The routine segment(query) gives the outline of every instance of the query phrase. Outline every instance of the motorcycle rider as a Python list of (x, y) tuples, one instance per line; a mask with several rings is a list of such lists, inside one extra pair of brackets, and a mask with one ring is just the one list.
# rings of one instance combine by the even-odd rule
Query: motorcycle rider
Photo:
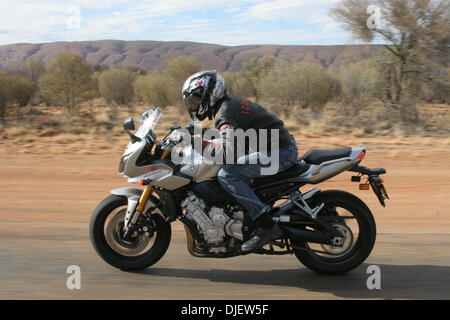
[[(189, 114), (194, 121), (202, 121), (207, 118), (215, 120), (215, 127), (219, 130), (225, 144), (221, 146), (225, 155), (227, 144), (234, 144), (234, 140), (227, 139), (229, 130), (235, 130), (239, 129), (246, 130), (253, 129), (257, 132), (262, 129), (267, 129), (266, 133), (273, 129), (277, 129), (279, 133), (279, 157), (277, 173), (287, 170), (297, 162), (298, 152), (294, 137), (290, 135), (283, 122), (260, 105), (247, 100), (227, 95), (225, 80), (215, 71), (203, 71), (193, 75), (186, 80), (182, 90), (183, 102)], [(234, 197), (246, 210), (248, 215), (256, 225), (256, 230), (253, 237), (240, 246), (242, 251), (248, 251), (260, 248), (270, 240), (280, 237), (283, 233), (280, 227), (271, 218), (270, 206), (263, 203), (247, 183), (251, 180), (262, 176), (261, 169), (266, 167), (270, 151), (260, 151), (249, 153), (237, 160), (237, 164), (225, 164), (218, 173), (218, 179), (223, 189)], [(271, 144), (270, 135), (266, 135), (269, 147)]]

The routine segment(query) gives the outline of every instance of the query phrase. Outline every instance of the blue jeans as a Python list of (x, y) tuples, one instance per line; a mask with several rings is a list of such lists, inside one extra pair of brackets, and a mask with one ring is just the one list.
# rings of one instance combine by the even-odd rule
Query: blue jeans
[[(261, 164), (261, 160), (271, 155), (265, 153), (257, 152), (246, 155), (238, 160), (238, 164), (230, 165), (225, 165), (218, 173), (218, 180), (224, 190), (230, 194), (246, 209), (249, 216), (253, 221), (259, 217), (263, 213), (270, 207), (261, 201), (247, 183), (251, 180), (262, 176), (260, 168), (269, 167), (270, 163), (266, 165), (267, 161), (263, 161), (264, 164)], [(294, 138), (288, 146), (279, 149), (279, 164), (277, 173), (287, 170), (297, 162), (298, 156), (298, 150)], [(255, 161), (253, 163), (257, 162), (257, 164), (248, 164), (251, 160)]]

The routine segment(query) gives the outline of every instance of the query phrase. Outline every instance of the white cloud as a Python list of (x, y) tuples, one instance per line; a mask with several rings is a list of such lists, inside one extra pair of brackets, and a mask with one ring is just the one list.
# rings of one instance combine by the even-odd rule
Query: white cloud
[(261, 20), (270, 20), (275, 21), (289, 19), (294, 19), (302, 17), (307, 17), (312, 13), (323, 12), (321, 13), (327, 14), (327, 8), (328, 8), (339, 0), (285, 0), (281, 1), (277, 0), (270, 0), (250, 6), (247, 12), (245, 12), (242, 16), (247, 18)]
[[(27, 42), (37, 43), (41, 42), (110, 39), (137, 40), (182, 40), (223, 44), (284, 43), (294, 44), (299, 43), (335, 43), (335, 39), (343, 39), (343, 34), (338, 25), (328, 17), (328, 9), (337, 0), (268, 0), (252, 0), (248, 1), (238, 0), (115, 0), (40, 0), (39, 2), (30, 0), (0, 0), (0, 44)], [(79, 6), (81, 10), (81, 28), (70, 31), (65, 24), (70, 17), (67, 12), (67, 7), (73, 5)], [(201, 13), (212, 14), (219, 18), (221, 11), (226, 15), (226, 19), (210, 19), (207, 14), (203, 18)], [(266, 26), (265, 21), (280, 23), (276, 25), (262, 29), (261, 26)]]

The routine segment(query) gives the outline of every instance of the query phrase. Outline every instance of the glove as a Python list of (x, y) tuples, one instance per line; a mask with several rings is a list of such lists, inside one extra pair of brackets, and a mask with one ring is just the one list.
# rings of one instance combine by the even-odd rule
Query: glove
[[(195, 131), (199, 132), (200, 127), (197, 127), (193, 124), (191, 124), (185, 128), (191, 135), (195, 135), (194, 134)], [(208, 131), (208, 128), (201, 128), (201, 131), (202, 135), (204, 134), (207, 129)]]

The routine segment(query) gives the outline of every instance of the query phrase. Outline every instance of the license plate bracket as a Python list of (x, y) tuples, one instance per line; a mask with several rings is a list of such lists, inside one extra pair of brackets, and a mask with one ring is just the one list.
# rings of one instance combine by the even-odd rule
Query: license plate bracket
[(385, 206), (385, 200), (389, 198), (388, 194), (384, 185), (382, 182), (381, 178), (378, 176), (370, 176), (369, 178), (369, 182), (372, 188), (380, 203), (384, 208)]

